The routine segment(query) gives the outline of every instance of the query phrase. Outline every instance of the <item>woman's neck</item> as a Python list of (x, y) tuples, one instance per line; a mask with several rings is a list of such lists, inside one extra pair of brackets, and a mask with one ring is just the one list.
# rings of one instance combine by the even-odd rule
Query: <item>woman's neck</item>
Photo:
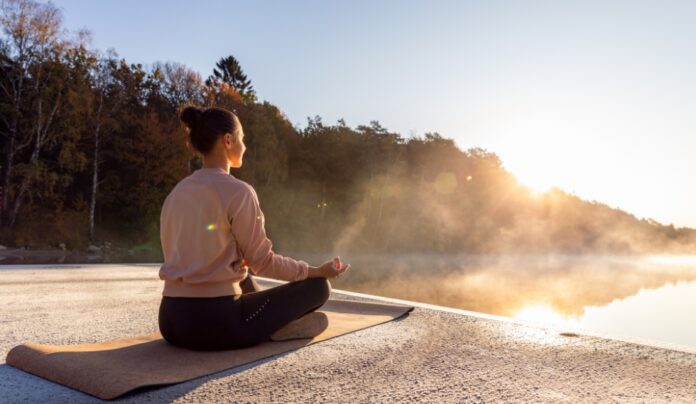
[(211, 157), (213, 158), (203, 158), (202, 168), (218, 168), (224, 170), (225, 172), (229, 172), (231, 166), (229, 162), (226, 158), (224, 160), (222, 159)]

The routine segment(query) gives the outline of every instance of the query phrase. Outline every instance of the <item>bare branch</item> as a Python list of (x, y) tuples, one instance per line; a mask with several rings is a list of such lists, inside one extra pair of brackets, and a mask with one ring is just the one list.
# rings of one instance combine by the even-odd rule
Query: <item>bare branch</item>
[(48, 131), (54, 118), (60, 102), (62, 91), (57, 94), (55, 103), (47, 119), (43, 129), (43, 134), (40, 139), (39, 146), (43, 146), (47, 142), (48, 136), (47, 137)]
[(34, 138), (33, 136), (27, 136), (26, 138), (26, 142), (24, 142), (18, 145), (15, 149), (17, 151), (24, 149), (26, 147), (31, 144)]
[(1, 81), (0, 83), (0, 87), (6, 95), (7, 95), (8, 99), (14, 99), (13, 95), (11, 94), (6, 85), (4, 85)]
[(0, 118), (5, 126), (6, 127), (10, 127), (9, 122), (6, 117), (6, 114), (0, 114)]

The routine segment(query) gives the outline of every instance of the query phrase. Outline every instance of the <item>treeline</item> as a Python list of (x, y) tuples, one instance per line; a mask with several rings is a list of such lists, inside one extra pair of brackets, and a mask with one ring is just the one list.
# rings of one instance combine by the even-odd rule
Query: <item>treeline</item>
[(433, 133), (406, 139), (375, 122), (351, 128), (342, 121), (326, 125), (319, 117), (311, 118), (304, 129), (295, 128), (277, 106), (261, 101), (234, 56), (222, 57), (207, 78), (179, 63), (157, 63), (148, 67), (122, 59), (114, 52), (103, 53), (90, 48), (88, 32), (66, 33), (60, 13), (53, 5), (25, 0), (2, 1), (0, 49), (0, 131), (2, 135), (0, 226), (0, 243), (12, 246), (55, 247), (63, 242), (70, 250), (107, 242), (159, 252), (159, 214), (163, 200), (175, 184), (202, 164), (187, 143), (187, 135), (177, 117), (183, 104), (227, 107), (237, 112), (244, 127), (248, 149), (243, 167), (231, 173), (256, 187), (266, 216), (267, 231), (277, 251), (337, 251), (357, 253), (432, 252), (502, 253), (507, 252), (599, 252), (606, 253), (695, 252), (696, 231), (639, 219), (597, 202), (587, 202), (557, 189), (536, 197), (505, 170), (496, 154), (474, 147), (462, 152), (452, 140)]

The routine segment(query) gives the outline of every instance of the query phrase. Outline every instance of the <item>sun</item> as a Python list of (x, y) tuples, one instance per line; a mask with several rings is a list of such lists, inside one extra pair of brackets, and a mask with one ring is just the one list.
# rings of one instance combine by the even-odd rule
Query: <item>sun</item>
[(545, 193), (549, 191), (553, 186), (543, 181), (532, 181), (526, 180), (522, 181), (518, 179), (518, 183), (520, 183), (523, 187), (528, 189), (531, 195), (538, 196)]
[(532, 186), (528, 186), (534, 196), (538, 196), (542, 194), (547, 193), (552, 187), (552, 186), (544, 184), (539, 184)]
[(517, 183), (523, 188), (527, 189), (531, 195), (538, 196), (547, 192), (552, 189), (555, 185), (547, 172), (546, 168), (529, 164), (521, 165), (521, 168), (513, 170), (512, 173)]

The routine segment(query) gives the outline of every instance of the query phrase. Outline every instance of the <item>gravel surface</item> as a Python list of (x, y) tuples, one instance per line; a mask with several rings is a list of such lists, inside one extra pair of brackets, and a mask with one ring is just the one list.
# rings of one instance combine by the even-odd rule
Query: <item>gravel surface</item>
[[(405, 401), (470, 402), (696, 402), (696, 354), (589, 336), (563, 336), (552, 328), (434, 309), (414, 303), (417, 307), (406, 317), (222, 372), (167, 387), (142, 389), (124, 396), (119, 402), (401, 402)], [(3, 363), (7, 353), (13, 346), (27, 342), (54, 344), (82, 344), (129, 337), (157, 331), (157, 316), (163, 283), (157, 276), (159, 265), (147, 264), (111, 265), (48, 265), (0, 266), (0, 402), (52, 402), (89, 403), (101, 400), (21, 371)], [(364, 297), (332, 291), (332, 299), (370, 300)], [(259, 279), (262, 287), (272, 287), (278, 283)]]

